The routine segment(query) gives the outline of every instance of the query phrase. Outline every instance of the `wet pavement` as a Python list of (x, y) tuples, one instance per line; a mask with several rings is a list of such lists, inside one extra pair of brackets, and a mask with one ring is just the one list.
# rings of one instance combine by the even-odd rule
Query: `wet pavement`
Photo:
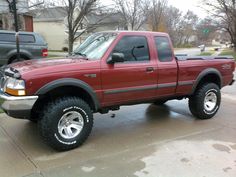
[[(152, 104), (143, 104), (139, 105), (122, 107), (121, 110), (104, 115), (98, 114), (94, 114), (95, 120), (94, 127), (91, 135), (84, 145), (74, 150), (61, 153), (56, 152), (43, 143), (37, 132), (37, 125), (26, 120), (19, 120), (10, 118), (3, 114), (0, 115), (0, 177), (20, 177), (24, 176), (31, 177), (79, 177), (121, 177), (125, 176), (172, 177), (236, 177), (236, 111), (235, 107), (236, 101), (236, 84), (231, 87), (227, 87), (222, 90), (222, 104), (220, 110), (214, 118), (209, 120), (198, 120), (192, 117), (188, 109), (187, 100), (178, 101), (176, 100), (167, 102), (164, 106), (156, 106)], [(112, 113), (115, 113), (115, 118), (111, 118)]]

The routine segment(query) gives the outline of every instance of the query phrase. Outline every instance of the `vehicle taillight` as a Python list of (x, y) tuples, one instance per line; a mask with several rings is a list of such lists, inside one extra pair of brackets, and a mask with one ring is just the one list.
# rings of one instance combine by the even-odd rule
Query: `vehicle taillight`
[(48, 49), (43, 49), (42, 52), (42, 57), (47, 57), (48, 55)]

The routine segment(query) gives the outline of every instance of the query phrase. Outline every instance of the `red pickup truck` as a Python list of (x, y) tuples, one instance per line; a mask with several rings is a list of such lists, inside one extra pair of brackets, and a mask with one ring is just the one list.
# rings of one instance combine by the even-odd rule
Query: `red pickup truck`
[(96, 33), (87, 38), (68, 58), (40, 60), (33, 60), (16, 63), (2, 68), (1, 89), (0, 95), (2, 109), (11, 117), (28, 119), (38, 123), (39, 131), (45, 141), (51, 146), (57, 150), (68, 150), (79, 146), (86, 140), (90, 133), (93, 125), (93, 113), (99, 112), (106, 113), (110, 110), (118, 110), (120, 106), (144, 103), (164, 104), (167, 100), (188, 98), (190, 110), (194, 116), (200, 119), (207, 119), (213, 117), (219, 109), (221, 100), (221, 94), (220, 89), (225, 86), (233, 84), (233, 73), (235, 69), (235, 63), (232, 57), (228, 56), (214, 57), (183, 57), (178, 59), (174, 54), (171, 42), (168, 35), (164, 33), (152, 32), (117, 32), (104, 32)]

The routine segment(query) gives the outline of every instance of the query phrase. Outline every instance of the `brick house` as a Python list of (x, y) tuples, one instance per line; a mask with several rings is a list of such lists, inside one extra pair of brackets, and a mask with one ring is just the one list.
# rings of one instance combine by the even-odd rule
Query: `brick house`
[[(22, 31), (28, 31), (32, 32), (33, 30), (33, 18), (31, 14), (29, 13), (28, 2), (27, 0), (18, 0), (17, 3), (19, 28)], [(9, 8), (8, 3), (6, 0), (0, 0), (0, 29), (7, 30), (14, 30), (14, 18), (13, 14), (9, 12)]]

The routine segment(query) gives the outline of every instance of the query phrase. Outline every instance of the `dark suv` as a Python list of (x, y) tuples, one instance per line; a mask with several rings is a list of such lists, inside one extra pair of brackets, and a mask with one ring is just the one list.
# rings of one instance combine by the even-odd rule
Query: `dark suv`
[[(44, 40), (39, 34), (31, 32), (20, 32), (19, 34), (20, 48), (20, 60), (26, 60), (47, 57), (48, 53), (47, 44)], [(8, 64), (19, 61), (17, 59), (16, 41), (15, 38), (15, 32), (11, 31), (0, 30), (0, 65)]]

